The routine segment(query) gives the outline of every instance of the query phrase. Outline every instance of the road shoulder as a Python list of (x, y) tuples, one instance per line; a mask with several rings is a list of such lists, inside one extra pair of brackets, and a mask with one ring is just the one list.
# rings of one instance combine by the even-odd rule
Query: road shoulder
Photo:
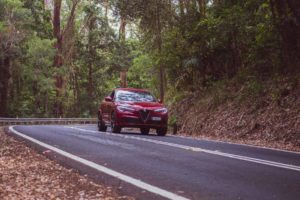
[[(0, 199), (134, 199), (126, 196), (119, 196), (112, 188), (102, 185), (97, 184), (86, 177), (81, 175), (75, 170), (66, 168), (38, 153), (34, 150), (28, 147), (23, 143), (4, 133), (3, 127), (0, 127), (0, 195)], [(42, 153), (47, 155), (47, 150)]]

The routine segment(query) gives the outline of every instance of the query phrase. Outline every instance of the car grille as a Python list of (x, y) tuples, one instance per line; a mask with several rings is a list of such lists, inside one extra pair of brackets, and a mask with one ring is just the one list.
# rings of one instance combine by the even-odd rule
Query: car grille
[(151, 119), (151, 117), (152, 115), (150, 110), (145, 109), (138, 111), (139, 115), (139, 118), (131, 117), (124, 117), (122, 118), (122, 122), (132, 124), (143, 124), (148, 125), (146, 124), (153, 125), (161, 125), (165, 123), (166, 123), (164, 119), (161, 120), (163, 121), (156, 121)]
[(149, 124), (156, 125), (160, 125), (166, 123), (163, 121), (154, 121), (149, 119), (145, 122), (141, 121), (143, 120), (139, 118), (140, 119), (135, 118), (125, 117), (123, 119), (122, 117), (122, 122), (132, 124), (143, 124), (147, 125), (147, 124), (151, 125)]
[(160, 125), (164, 123), (163, 121), (152, 121), (152, 120), (148, 122), (149, 124)]
[(144, 123), (148, 120), (150, 112), (151, 111), (144, 109), (146, 110), (141, 110), (139, 111), (140, 115), (140, 117)]
[(141, 120), (140, 119), (132, 118), (131, 118), (126, 117), (122, 119), (123, 122), (128, 123), (137, 124), (141, 123)]

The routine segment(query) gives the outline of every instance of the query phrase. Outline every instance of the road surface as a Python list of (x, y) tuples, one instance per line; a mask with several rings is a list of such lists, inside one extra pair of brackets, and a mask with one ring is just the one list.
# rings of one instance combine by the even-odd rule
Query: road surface
[(292, 152), (219, 142), (172, 136), (161, 137), (154, 135), (145, 136), (128, 131), (118, 134), (98, 132), (95, 125), (82, 125), (58, 126), (52, 125), (40, 126), (10, 126), (10, 132), (18, 136), (37, 148), (48, 149), (53, 153), (52, 157), (60, 162), (77, 169), (97, 181), (103, 181), (116, 187), (122, 193), (136, 196), (139, 199), (233, 199), (261, 199), (300, 200), (300, 154)]

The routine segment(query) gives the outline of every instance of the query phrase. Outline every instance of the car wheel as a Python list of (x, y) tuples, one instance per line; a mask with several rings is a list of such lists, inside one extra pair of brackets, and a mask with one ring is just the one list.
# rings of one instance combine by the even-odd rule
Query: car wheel
[(148, 135), (150, 130), (150, 128), (140, 128), (140, 131), (142, 135)]
[(156, 131), (158, 136), (165, 136), (167, 132), (167, 128), (158, 128)]
[(101, 117), (100, 113), (98, 113), (98, 123), (97, 121), (98, 126), (98, 130), (101, 131), (106, 132), (107, 128), (108, 127), (104, 125), (106, 124), (102, 121), (102, 115)]
[(114, 112), (111, 117), (111, 131), (114, 133), (120, 133), (121, 131), (121, 127), (115, 125), (116, 117)]

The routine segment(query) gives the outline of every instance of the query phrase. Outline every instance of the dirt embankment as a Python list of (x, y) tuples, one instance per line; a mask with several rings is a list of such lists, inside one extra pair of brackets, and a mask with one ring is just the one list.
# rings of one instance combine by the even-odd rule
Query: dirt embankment
[(71, 169), (67, 169), (39, 154), (33, 150), (27, 147), (21, 142), (3, 133), (3, 129), (0, 126), (0, 199), (7, 200), (13, 199), (18, 200), (41, 199), (53, 199), (57, 200), (62, 199), (105, 199), (109, 200), (116, 199), (134, 199), (126, 196), (119, 196), (109, 187), (97, 184), (96, 184), (84, 176)]
[[(224, 89), (223, 93), (217, 98), (223, 100), (216, 105), (216, 91), (212, 90), (209, 94), (205, 94), (201, 96), (192, 95), (172, 105), (171, 111), (171, 115), (175, 116), (179, 125), (179, 133), (205, 138), (264, 146), (296, 151), (300, 151), (300, 87), (299, 80), (291, 82), (286, 79), (282, 79), (277, 82), (261, 82), (257, 94), (249, 94), (244, 92), (244, 86), (235, 88), (231, 85)], [(227, 97), (222, 99), (222, 95)]]

